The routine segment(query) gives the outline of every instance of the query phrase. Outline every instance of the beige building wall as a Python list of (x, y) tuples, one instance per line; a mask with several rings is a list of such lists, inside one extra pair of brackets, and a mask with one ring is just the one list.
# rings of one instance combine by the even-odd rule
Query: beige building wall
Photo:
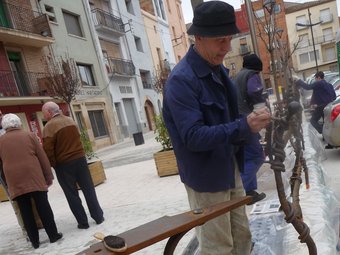
[[(315, 49), (318, 53), (318, 66), (321, 71), (337, 71), (337, 64), (335, 40), (336, 32), (339, 26), (336, 1), (320, 1), (309, 8), (311, 15), (311, 23), (314, 24), (324, 21), (322, 23), (312, 26), (314, 39)], [(297, 47), (292, 56), (294, 70), (301, 78), (305, 78), (315, 73), (316, 71), (316, 63), (314, 59), (314, 53), (312, 39), (312, 34), (310, 26), (308, 27), (297, 26), (296, 23), (309, 24), (308, 10), (306, 5), (304, 9), (293, 11), (287, 10), (286, 19), (288, 32), (289, 42), (292, 51), (297, 44)]]
[(244, 34), (239, 34), (235, 35), (231, 41), (231, 49), (227, 54), (225, 57), (224, 61), (224, 65), (230, 70), (229, 75), (232, 79), (242, 68), (243, 62), (243, 57), (247, 54), (254, 53), (252, 47), (252, 45), (250, 33), (242, 33)]
[(157, 19), (156, 16), (152, 15), (149, 13), (143, 10), (141, 10), (147, 35), (149, 45), (155, 69), (155, 70), (152, 71), (160, 70), (162, 64), (165, 57), (164, 55), (164, 51), (160, 35), (159, 36), (160, 31), (158, 31)]
[(183, 58), (190, 46), (187, 33), (186, 32), (186, 28), (183, 16), (181, 5), (181, 0), (166, 0), (166, 8), (171, 39), (173, 47), (175, 58), (177, 63)]

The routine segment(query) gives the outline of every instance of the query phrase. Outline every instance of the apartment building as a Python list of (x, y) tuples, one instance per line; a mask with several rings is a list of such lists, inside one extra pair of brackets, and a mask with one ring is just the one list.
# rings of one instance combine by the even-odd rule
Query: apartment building
[(186, 28), (182, 11), (181, 4), (181, 0), (166, 0), (166, 10), (168, 19), (169, 27), (170, 25), (171, 40), (175, 57), (176, 63), (178, 63), (184, 56), (188, 50), (190, 46)]
[[(55, 100), (46, 93), (46, 88), (44, 84), (47, 76), (44, 64), (41, 60), (47, 54), (46, 51), (55, 41), (47, 15), (42, 13), (36, 3), (28, 0), (13, 0), (11, 1), (0, 1), (0, 108), (3, 113), (15, 113), (21, 118), (24, 130), (34, 132), (40, 139), (43, 126), (41, 111), (42, 104), (47, 101), (53, 100), (58, 103), (62, 103), (58, 100)], [(61, 104), (62, 110), (67, 111), (67, 105)]]
[(91, 14), (88, 8), (86, 1), (80, 0), (72, 0), (74, 1), (62, 0), (57, 1), (49, 0), (38, 1), (40, 10), (48, 16), (51, 29), (55, 42), (50, 45), (50, 52), (57, 60), (65, 57), (71, 59), (76, 66), (80, 80), (81, 85), (80, 90), (71, 104), (72, 115), (78, 123), (80, 130), (86, 130), (95, 150), (115, 143), (120, 140), (120, 134), (115, 120), (110, 96), (109, 96), (107, 80), (104, 74), (105, 68), (100, 58), (96, 39), (92, 30), (91, 22)]
[[(173, 47), (171, 40), (171, 35), (166, 8), (165, 4), (163, 0), (140, 0), (140, 6), (145, 20), (149, 25), (146, 26), (148, 35), (152, 35), (152, 38), (148, 37), (149, 43), (151, 49), (153, 61), (155, 68), (156, 72), (165, 68), (171, 69), (176, 63)], [(151, 40), (157, 38), (157, 45)], [(152, 28), (154, 32), (149, 31)]]
[(335, 0), (320, 0), (296, 5), (286, 8), (286, 18), (288, 33), (290, 48), (295, 50), (293, 53), (292, 58), (294, 70), (301, 78), (305, 78), (315, 73), (317, 68), (322, 71), (338, 71), (337, 56), (337, 51), (335, 42), (336, 34), (339, 25), (337, 9), (337, 4)]
[(152, 130), (152, 123), (148, 121), (146, 112), (154, 115), (154, 110), (153, 105), (157, 104), (157, 92), (149, 97), (144, 94), (144, 80), (151, 80), (150, 73), (153, 67), (145, 34), (144, 25), (142, 20), (138, 1), (96, 0), (87, 0), (88, 5), (91, 15), (91, 22), (93, 26), (94, 34), (97, 41), (99, 58), (105, 68), (105, 74), (108, 86), (107, 87), (112, 100), (111, 105), (114, 113), (113, 117), (118, 126), (121, 137), (128, 137), (134, 134), (149, 130)]

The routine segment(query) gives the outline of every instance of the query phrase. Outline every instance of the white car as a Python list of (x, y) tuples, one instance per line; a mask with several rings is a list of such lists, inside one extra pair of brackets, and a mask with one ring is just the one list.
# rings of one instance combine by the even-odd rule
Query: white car
[(340, 97), (338, 92), (337, 95), (337, 99), (327, 105), (324, 109), (324, 113), (323, 136), (325, 142), (332, 146), (336, 147), (340, 146)]

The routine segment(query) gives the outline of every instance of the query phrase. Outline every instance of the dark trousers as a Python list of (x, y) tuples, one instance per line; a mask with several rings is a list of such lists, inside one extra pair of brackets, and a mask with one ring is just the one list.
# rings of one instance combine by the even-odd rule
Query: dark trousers
[(78, 192), (76, 184), (78, 184), (84, 195), (91, 217), (97, 222), (102, 220), (103, 216), (103, 212), (100, 206), (98, 201), (93, 183), (87, 163), (85, 157), (81, 158), (57, 165), (56, 169), (56, 175), (59, 183), (64, 192), (70, 208), (78, 223), (79, 224), (88, 224), (88, 220)]
[(254, 134), (251, 139), (250, 143), (245, 145), (244, 148), (244, 167), (243, 172), (240, 173), (245, 191), (248, 192), (252, 191), (257, 189), (257, 173), (262, 165), (264, 161), (264, 152), (262, 146), (259, 141), (260, 137), (260, 135), (258, 134)]
[(317, 106), (314, 110), (310, 121), (311, 125), (321, 134), (322, 134), (323, 124), (320, 124), (319, 121), (322, 118), (324, 118), (324, 114), (323, 111), (325, 106)]
[(17, 202), (27, 234), (32, 244), (39, 244), (39, 235), (38, 230), (33, 212), (31, 198), (34, 200), (36, 207), (38, 213), (44, 228), (49, 238), (53, 240), (58, 233), (54, 218), (53, 212), (48, 201), (47, 192), (38, 191), (30, 193), (24, 194), (15, 198)]

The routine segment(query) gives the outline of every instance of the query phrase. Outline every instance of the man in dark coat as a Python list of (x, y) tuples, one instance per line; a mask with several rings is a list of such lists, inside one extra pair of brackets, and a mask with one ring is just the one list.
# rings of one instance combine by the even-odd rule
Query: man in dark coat
[[(266, 99), (262, 96), (263, 90), (263, 86), (259, 74), (262, 70), (263, 66), (261, 59), (255, 54), (250, 54), (243, 57), (243, 67), (233, 80), (237, 89), (238, 105), (240, 114), (247, 115), (253, 111), (255, 106), (263, 105), (265, 108)], [(265, 198), (266, 197), (265, 193), (259, 193), (256, 191), (257, 187), (257, 173), (264, 161), (264, 152), (259, 140), (261, 137), (259, 133), (252, 135), (251, 139), (249, 139), (245, 145), (244, 170), (241, 174), (243, 185), (247, 195), (252, 197), (254, 200), (247, 205), (253, 204)]]
[(295, 84), (307, 90), (313, 90), (311, 101), (311, 105), (316, 105), (311, 118), (310, 122), (313, 127), (321, 134), (322, 132), (323, 124), (319, 123), (319, 120), (324, 117), (323, 111), (326, 105), (336, 99), (336, 94), (334, 89), (332, 85), (324, 80), (324, 74), (322, 71), (318, 71), (315, 75), (315, 82), (309, 85), (304, 82), (300, 79), (296, 80)]

